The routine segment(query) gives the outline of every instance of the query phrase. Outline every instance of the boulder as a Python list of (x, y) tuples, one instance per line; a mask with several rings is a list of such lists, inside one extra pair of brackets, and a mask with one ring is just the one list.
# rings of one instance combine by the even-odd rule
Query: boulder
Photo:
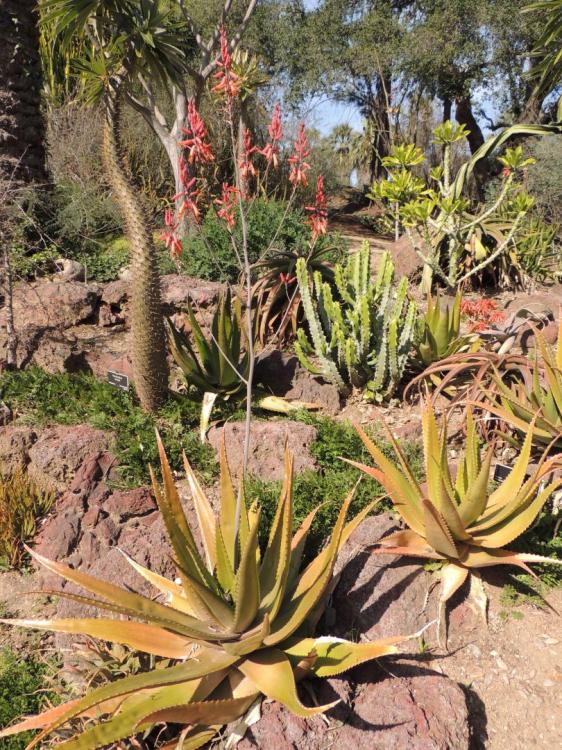
[(29, 463), (28, 470), (31, 477), (41, 485), (59, 491), (65, 491), (72, 480), (76, 472), (85, 460), (93, 455), (107, 450), (111, 441), (111, 436), (104, 432), (85, 425), (72, 426), (60, 425), (48, 429), (43, 432), (29, 450)]
[(16, 469), (24, 469), (29, 462), (29, 452), (37, 437), (36, 433), (31, 427), (12, 425), (0, 427), (0, 475), (11, 475)]
[[(315, 470), (317, 466), (310, 452), (310, 446), (316, 440), (317, 432), (314, 427), (292, 420), (253, 422), (252, 425), (248, 469), (249, 473), (268, 481), (282, 479), (284, 474), (284, 458), (285, 446), (287, 443), (294, 456), (294, 468), (296, 473), (308, 470)], [(208, 437), (210, 443), (218, 453), (221, 438), (224, 433), (229, 466), (234, 478), (239, 479), (243, 459), (245, 426), (244, 422), (228, 422), (222, 427), (213, 427), (209, 430)]]
[(84, 265), (75, 260), (64, 258), (56, 260), (56, 265), (58, 269), (56, 274), (56, 278), (65, 281), (69, 281), (84, 282), (86, 279), (86, 269)]
[(405, 234), (396, 241), (388, 244), (387, 248), (390, 253), (395, 269), (395, 278), (400, 279), (403, 275), (409, 278), (417, 276), (421, 271), (423, 267), (423, 262), (419, 256), (415, 251), (409, 238)]
[[(63, 281), (42, 281), (33, 284), (23, 283), (16, 286), (14, 290), (13, 302), (15, 327), (17, 332), (26, 330), (28, 326), (64, 329), (83, 322), (93, 317), (99, 298), (99, 292), (96, 287), (75, 282)], [(0, 327), (5, 328), (5, 310), (0, 310)]]
[(311, 403), (318, 403), (326, 413), (334, 415), (338, 413), (340, 406), (340, 396), (336, 387), (320, 378), (314, 376), (300, 364), (297, 357), (275, 350), (262, 355), (256, 362), (255, 375), (256, 382), (275, 395)]

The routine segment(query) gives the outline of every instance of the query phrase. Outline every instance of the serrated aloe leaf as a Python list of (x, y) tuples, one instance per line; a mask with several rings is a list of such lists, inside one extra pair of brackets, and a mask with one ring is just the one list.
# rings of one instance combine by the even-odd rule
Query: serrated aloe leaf
[(29, 549), (29, 552), (39, 564), (54, 573), (78, 585), (96, 595), (108, 601), (135, 611), (138, 617), (145, 619), (150, 623), (161, 625), (189, 638), (199, 639), (203, 637), (218, 640), (217, 634), (209, 633), (207, 628), (194, 618), (138, 594), (130, 592), (122, 588), (59, 563), (53, 562)]
[(241, 553), (240, 564), (237, 571), (233, 594), (235, 605), (233, 628), (235, 632), (242, 632), (252, 625), (258, 612), (260, 601), (260, 587), (257, 557), (259, 522), (261, 513), (258, 511), (251, 526), (247, 542)]
[(187, 307), (190, 326), (193, 337), (198, 350), (202, 365), (202, 370), (206, 371), (205, 376), (214, 370), (213, 356), (210, 348), (202, 332), (198, 322), (193, 312), (191, 303), (188, 299)]
[(178, 747), (178, 738), (171, 742), (161, 746), (159, 750), (197, 750), (212, 741), (214, 737), (220, 729), (220, 725), (206, 727), (193, 727), (187, 732), (182, 732), (181, 737), (181, 743)]
[[(78, 703), (80, 699), (75, 699), (51, 708), (38, 715), (27, 717), (22, 721), (0, 730), (0, 738), (12, 736), (25, 731), (30, 731), (47, 727), (59, 721), (59, 717), (64, 715), (75, 707)], [(36, 738), (29, 747), (33, 747), (38, 743)]]
[(485, 509), (488, 501), (488, 487), (490, 479), (491, 463), (493, 456), (493, 448), (490, 448), (480, 468), (480, 470), (474, 481), (469, 485), (464, 496), (461, 501), (459, 507), (459, 514), (466, 528), (471, 532), (470, 525), (481, 516)]
[(185, 591), (179, 584), (151, 571), (138, 563), (121, 550), (120, 550), (129, 564), (133, 567), (133, 569), (159, 591), (167, 597), (168, 602), (172, 608), (185, 613), (196, 618), (196, 614), (185, 595)]
[(510, 474), (490, 496), (487, 506), (488, 509), (504, 506), (517, 496), (523, 484), (529, 463), (532, 445), (532, 434), (534, 427), (534, 422), (528, 427), (528, 431), (520, 453)]
[[(202, 647), (194, 650), (193, 658), (186, 662), (175, 666), (129, 676), (101, 686), (91, 691), (85, 696), (58, 707), (55, 713), (51, 709), (40, 716), (49, 720), (40, 726), (46, 730), (36, 737), (29, 747), (34, 747), (55, 730), (78, 716), (90, 715), (95, 708), (94, 716), (98, 717), (102, 714), (111, 712), (115, 707), (115, 699), (123, 699), (128, 695), (144, 690), (161, 687), (189, 680), (197, 679), (215, 670), (221, 671), (236, 663), (237, 657), (226, 654), (219, 650)], [(30, 730), (39, 726), (28, 726)], [(19, 731), (25, 731), (25, 726)], [(57, 710), (64, 708), (64, 712)]]
[(94, 750), (132, 736), (137, 732), (137, 728), (144, 718), (158, 710), (186, 703), (192, 700), (204, 700), (224, 678), (226, 671), (212, 673), (201, 678), (170, 686), (156, 689), (147, 693), (134, 694), (123, 703), (120, 712), (107, 721), (93, 725), (75, 737), (59, 744), (60, 750)]
[(214, 570), (216, 563), (216, 543), (215, 534), (216, 520), (211, 506), (184, 452), (183, 454), (183, 461), (186, 474), (194, 504), (209, 569)]
[(41, 620), (23, 619), (0, 620), (3, 623), (26, 628), (79, 635), (85, 635), (114, 643), (119, 643), (144, 652), (168, 658), (179, 659), (186, 658), (191, 651), (193, 646), (192, 640), (172, 633), (162, 628), (138, 622), (97, 618), (45, 619)]
[(296, 688), (295, 678), (289, 659), (282, 651), (272, 648), (267, 648), (247, 657), (238, 667), (243, 674), (255, 685), (257, 689), (267, 697), (275, 700), (281, 703), (297, 716), (304, 718), (325, 712), (337, 704), (340, 700), (322, 706), (306, 707), (299, 700)]
[[(359, 426), (355, 424), (355, 428), (364, 444), (382, 472), (376, 477), (382, 485), (396, 502), (397, 509), (403, 516), (406, 523), (419, 533), (423, 528), (423, 515), (421, 507), (421, 496), (418, 485), (409, 481), (408, 477), (401, 473), (390, 460), (386, 458), (380, 450)], [(372, 472), (366, 470), (370, 468), (349, 460), (348, 462), (373, 476)]]
[(260, 572), (260, 592), (261, 596), (260, 611), (262, 615), (267, 612), (273, 621), (281, 605), (290, 568), (290, 563), (293, 517), (293, 459), (285, 448), (285, 461), (284, 484), (273, 521), (267, 546), (262, 561)]
[(253, 701), (253, 697), (246, 697), (221, 700), (207, 700), (200, 702), (191, 702), (185, 705), (159, 710), (146, 717), (137, 729), (142, 729), (159, 723), (204, 724), (216, 723), (220, 725), (229, 723), (236, 720), (245, 713)]
[(446, 603), (463, 584), (466, 580), (469, 573), (468, 568), (453, 563), (449, 563), (442, 568), (440, 572), (441, 580), (441, 588), (439, 600), (440, 607), (443, 607)]
[(535, 496), (534, 501), (531, 494), (525, 508), (519, 506), (512, 515), (486, 530), (474, 534), (474, 541), (486, 547), (501, 547), (510, 543), (518, 537), (531, 525), (542, 508), (551, 496), (562, 484), (562, 478), (551, 483)]
[(462, 557), (462, 564), (469, 568), (475, 568), (488, 567), (502, 564), (509, 565), (513, 565), (521, 568), (536, 578), (535, 573), (525, 563), (524, 557), (517, 553), (502, 549), (484, 549), (471, 546)]
[(262, 647), (265, 639), (271, 633), (270, 621), (269, 617), (266, 613), (261, 623), (252, 630), (246, 632), (243, 637), (237, 640), (223, 642), (222, 646), (227, 653), (240, 657), (257, 650)]
[(312, 653), (316, 656), (310, 670), (317, 677), (324, 678), (337, 675), (367, 661), (387, 655), (399, 653), (398, 645), (409, 639), (407, 635), (383, 639), (372, 642), (359, 643), (333, 637), (326, 636), (317, 638), (291, 639), (288, 644), (283, 646), (283, 651), (289, 658), (293, 666)]
[(219, 457), (220, 465), (220, 490), (221, 504), (219, 516), (220, 537), (221, 551), (217, 550), (217, 573), (224, 589), (230, 590), (234, 582), (234, 564), (236, 557), (236, 541), (235, 537), (236, 521), (236, 499), (226, 453), (224, 429), (221, 436)]
[(458, 552), (451, 534), (443, 517), (430, 501), (424, 499), (423, 503), (425, 527), (425, 536), (430, 546), (443, 555), (454, 558), (458, 557)]
[(292, 589), (295, 581), (299, 573), (307, 538), (315, 518), (322, 504), (314, 508), (306, 517), (293, 537), (291, 544), (291, 554), (287, 585), (288, 590)]

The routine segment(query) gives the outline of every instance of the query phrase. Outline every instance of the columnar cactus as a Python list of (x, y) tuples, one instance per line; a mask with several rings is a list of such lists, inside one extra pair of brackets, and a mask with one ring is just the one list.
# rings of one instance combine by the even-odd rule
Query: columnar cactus
[[(378, 400), (391, 395), (397, 388), (408, 360), (413, 341), (416, 310), (415, 303), (407, 297), (408, 288), (407, 279), (403, 278), (397, 287), (393, 284), (394, 266), (388, 253), (383, 254), (375, 282), (371, 280), (370, 246), (365, 242), (358, 253), (351, 256), (345, 266), (337, 265), (335, 269), (335, 290), (316, 273), (311, 284), (304, 259), (297, 261), (296, 272), (311, 340), (301, 328), (298, 332), (295, 350), (304, 367), (334, 383), (342, 393), (350, 386), (365, 387), (367, 395)], [(314, 354), (315, 362), (309, 356)]]

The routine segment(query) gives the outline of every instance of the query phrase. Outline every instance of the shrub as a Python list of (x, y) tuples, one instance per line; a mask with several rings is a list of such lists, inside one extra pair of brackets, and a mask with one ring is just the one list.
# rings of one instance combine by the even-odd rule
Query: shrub
[(25, 555), (23, 544), (33, 539), (37, 528), (37, 520), (48, 512), (53, 505), (54, 497), (51, 493), (44, 492), (21, 470), (16, 470), (10, 477), (0, 477), (0, 569), (4, 567), (18, 567), (22, 564)]
[[(304, 245), (310, 238), (310, 232), (302, 211), (292, 208), (288, 208), (286, 202), (275, 200), (267, 200), (259, 198), (254, 201), (248, 209), (248, 252), (251, 263), (255, 263), (263, 258), (270, 246), (273, 253), (275, 249), (288, 250)], [(181, 268), (185, 273), (207, 280), (236, 283), (239, 277), (240, 267), (233, 249), (232, 242), (224, 222), (217, 215), (213, 207), (207, 211), (199, 232), (186, 242), (180, 261)], [(240, 247), (240, 238), (236, 237), (236, 244)], [(241, 228), (237, 227), (235, 234), (240, 232)]]

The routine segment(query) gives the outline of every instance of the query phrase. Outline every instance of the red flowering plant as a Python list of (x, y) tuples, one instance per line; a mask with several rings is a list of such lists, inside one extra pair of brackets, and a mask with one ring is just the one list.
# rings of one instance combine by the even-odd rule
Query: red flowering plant
[[(314, 205), (306, 207), (295, 248), (287, 249), (283, 246), (286, 237), (285, 224), (290, 216), (294, 223), (296, 212), (289, 214), (298, 197), (308, 186), (311, 151), (304, 124), (300, 124), (291, 148), (286, 149), (281, 104), (275, 103), (267, 129), (266, 143), (258, 143), (241, 116), (243, 109), (242, 102), (256, 77), (255, 65), (245, 65), (252, 73), (246, 81), (244, 66), (233, 59), (234, 46), (222, 27), (219, 36), (219, 47), (211, 92), (216, 101), (231, 158), (227, 160), (215, 153), (211, 144), (210, 130), (194, 100), (188, 100), (185, 126), (177, 146), (181, 149), (179, 184), (181, 188), (174, 197), (175, 211), (170, 207), (165, 212), (162, 238), (174, 259), (179, 262), (182, 251), (182, 222), (189, 221), (189, 237), (201, 239), (212, 254), (212, 249), (200, 226), (201, 216), (211, 209), (221, 223), (241, 272), (241, 284), (245, 289), (246, 317), (243, 335), (249, 360), (249, 369), (240, 375), (245, 384), (249, 424), (251, 404), (255, 338), (257, 330), (262, 343), (273, 335), (276, 341), (282, 341), (295, 333), (301, 313), (301, 299), (294, 271), (297, 258), (305, 255), (312, 271), (319, 271), (325, 279), (332, 273), (326, 257), (329, 251), (324, 240), (328, 223), (327, 201), (323, 176), (317, 179)], [(285, 171), (286, 177), (282, 215), (275, 227), (268, 226), (268, 234), (273, 238), (259, 249), (259, 256), (250, 255), (248, 242), (249, 222), (257, 205), (269, 200), (268, 182), (279, 183)], [(216, 330), (208, 333), (220, 349)], [(220, 174), (220, 190), (214, 181)]]
[(460, 309), (461, 315), (469, 321), (470, 326), (469, 332), (480, 332), (485, 330), (495, 323), (500, 323), (504, 321), (506, 316), (505, 312), (498, 309), (496, 300), (488, 298), (481, 297), (474, 300), (466, 299), (462, 300)]

